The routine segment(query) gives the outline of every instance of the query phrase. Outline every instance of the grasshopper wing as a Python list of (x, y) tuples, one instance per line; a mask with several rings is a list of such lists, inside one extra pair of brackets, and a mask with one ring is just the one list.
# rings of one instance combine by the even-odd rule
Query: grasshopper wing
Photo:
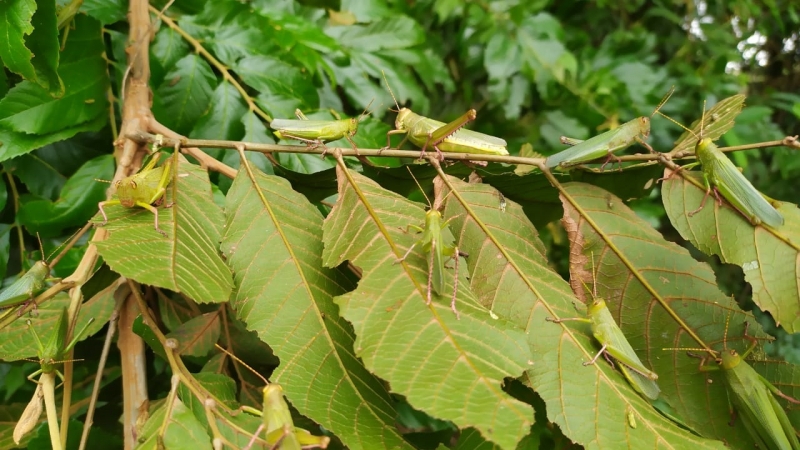
[[(769, 204), (762, 195), (722, 152), (718, 151), (715, 144), (708, 142), (704, 151), (709, 151), (709, 157), (703, 161), (704, 168), (712, 183), (732, 205), (743, 213), (755, 224), (763, 222), (770, 226), (775, 227), (782, 225), (784, 221), (783, 216)], [(701, 142), (698, 147), (705, 144)]]
[(13, 306), (33, 296), (33, 294), (42, 289), (45, 285), (45, 281), (50, 270), (44, 261), (37, 261), (32, 268), (27, 271), (22, 277), (0, 293), (0, 308), (4, 307)]
[(572, 147), (550, 156), (546, 160), (545, 165), (549, 168), (555, 167), (563, 163), (576, 164), (597, 159), (607, 154), (609, 150), (608, 143), (619, 132), (620, 128), (597, 135), (589, 139), (579, 142), (575, 139), (567, 138), (571, 140), (568, 144), (574, 144)]
[(655, 380), (658, 378), (657, 374), (645, 367), (616, 323), (604, 303), (600, 308), (593, 307), (591, 315), (593, 333), (596, 339), (606, 346), (606, 352), (619, 363), (620, 370), (636, 391), (653, 400), (659, 397), (660, 390)]
[(771, 449), (798, 449), (797, 439), (792, 428), (789, 434), (784, 429), (782, 422), (789, 423), (788, 417), (761, 380), (757, 373), (746, 361), (741, 361), (738, 365), (723, 371), (730, 400), (735, 409), (739, 414), (745, 426), (760, 448)]

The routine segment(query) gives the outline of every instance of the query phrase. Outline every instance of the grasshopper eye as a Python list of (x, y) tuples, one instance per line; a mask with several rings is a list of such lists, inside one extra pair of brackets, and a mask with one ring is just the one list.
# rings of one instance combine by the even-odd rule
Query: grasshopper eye
[(132, 189), (137, 189), (137, 185), (136, 181), (131, 180), (130, 184)]

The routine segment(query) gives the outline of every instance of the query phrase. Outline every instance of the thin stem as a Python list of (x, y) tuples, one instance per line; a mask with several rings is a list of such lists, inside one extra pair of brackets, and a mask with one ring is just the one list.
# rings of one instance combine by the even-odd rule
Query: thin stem
[[(182, 147), (235, 149), (242, 144), (246, 150), (260, 152), (268, 155), (276, 153), (321, 154), (325, 149), (315, 148), (303, 145), (288, 145), (253, 143), (237, 141), (176, 138), (177, 134), (162, 126), (155, 128), (165, 136), (162, 140), (164, 145), (174, 145), (178, 142)], [(530, 158), (526, 157), (463, 153), (447, 153), (443, 154), (446, 160), (481, 161), (538, 166), (543, 163), (544, 158)], [(358, 156), (419, 158), (421, 152), (409, 150), (358, 149), (342, 148), (340, 153), (344, 156)], [(780, 146), (787, 146), (800, 149), (800, 143), (793, 136), (779, 140), (733, 147), (719, 148), (728, 152), (760, 148)], [(621, 161), (660, 162), (665, 161), (664, 153), (655, 152), (646, 154), (626, 155), (618, 157)], [(143, 144), (155, 142), (157, 136), (140, 131), (125, 136), (129, 139)], [(204, 166), (214, 169), (217, 161), (204, 153), (200, 152), (206, 158), (200, 159)], [(685, 155), (670, 155), (669, 159), (694, 158), (693, 154)], [(603, 161), (605, 157), (597, 159)], [(174, 137), (169, 137), (168, 133)]]
[(88, 409), (82, 433), (79, 450), (84, 450), (87, 444), (89, 432), (93, 423), (93, 419), (103, 374), (113, 337), (116, 331), (116, 324), (119, 313), (119, 303), (118, 301), (109, 320), (109, 326), (99, 362)]
[(61, 444), (57, 410), (55, 402), (55, 379), (56, 375), (54, 371), (47, 373), (42, 373), (39, 380), (42, 385), (49, 431), (51, 442), (52, 450), (60, 450), (63, 448)]

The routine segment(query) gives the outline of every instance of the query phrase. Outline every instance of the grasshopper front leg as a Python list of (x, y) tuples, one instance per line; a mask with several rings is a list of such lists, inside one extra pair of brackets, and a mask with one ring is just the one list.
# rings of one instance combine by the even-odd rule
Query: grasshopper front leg
[(107, 220), (107, 215), (104, 209), (104, 206), (113, 205), (120, 205), (121, 203), (118, 199), (114, 199), (112, 200), (108, 200), (99, 202), (98, 205), (99, 210), (104, 220), (101, 226), (103, 226), (107, 225), (108, 219)]
[(705, 193), (700, 205), (697, 209), (693, 211), (688, 214), (690, 217), (694, 215), (703, 209), (706, 201), (713, 188), (714, 194), (720, 206), (723, 205), (719, 196), (718, 191), (716, 187), (711, 185), (711, 184), (706, 173), (704, 172), (703, 176), (706, 189)]
[(475, 120), (477, 116), (476, 109), (471, 109), (465, 113), (465, 114), (453, 121), (433, 131), (428, 133), (428, 137), (422, 148), (420, 156), (421, 158), (425, 155), (428, 145), (431, 145), (436, 150), (440, 161), (444, 161), (444, 153), (438, 148), (438, 144), (454, 134), (468, 123)]
[(399, 130), (390, 130), (387, 134), (387, 146), (379, 150), (380, 151), (391, 149), (391, 136), (397, 134), (405, 134), (403, 140), (397, 145), (398, 150), (408, 139), (408, 130), (403, 129)]

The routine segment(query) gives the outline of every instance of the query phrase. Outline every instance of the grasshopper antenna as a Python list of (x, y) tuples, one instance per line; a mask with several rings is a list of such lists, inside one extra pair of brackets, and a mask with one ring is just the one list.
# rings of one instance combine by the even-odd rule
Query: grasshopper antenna
[(382, 70), (381, 72), (383, 76), (386, 86), (390, 93), (394, 101), (397, 108), (397, 110), (393, 110), (389, 109), (393, 112), (399, 112), (400, 108), (396, 98), (393, 93), (389, 85), (388, 80), (386, 76), (384, 71)]
[(406, 166), (407, 170), (425, 198), (428, 204), (429, 208), (433, 209), (433, 205), (422, 187), (408, 166)]
[(667, 93), (662, 99), (656, 108), (653, 112), (650, 117), (652, 118), (656, 113), (660, 111), (660, 110), (669, 99), (671, 97), (675, 90), (675, 86), (673, 85)]
[(373, 112), (370, 110), (369, 109), (373, 102), (374, 102), (374, 97), (365, 108), (361, 115), (359, 117), (358, 121), (361, 122), (369, 115)]
[(263, 381), (264, 381), (265, 385), (270, 385), (271, 383), (259, 373), (235, 355), (219, 345), (215, 343), (215, 347), (220, 350), (245, 367), (257, 376)]
[[(57, 265), (60, 260), (89, 229), (93, 225), (89, 222), (83, 226), (83, 227), (72, 234), (68, 240), (61, 244), (51, 253), (51, 257), (59, 252), (54, 258), (50, 261), (49, 266), (51, 270)], [(42, 249), (42, 254), (44, 258), (44, 253)], [(58, 251), (63, 248), (64, 249), (60, 252)], [(41, 245), (41, 239), (40, 241), (40, 247)]]

